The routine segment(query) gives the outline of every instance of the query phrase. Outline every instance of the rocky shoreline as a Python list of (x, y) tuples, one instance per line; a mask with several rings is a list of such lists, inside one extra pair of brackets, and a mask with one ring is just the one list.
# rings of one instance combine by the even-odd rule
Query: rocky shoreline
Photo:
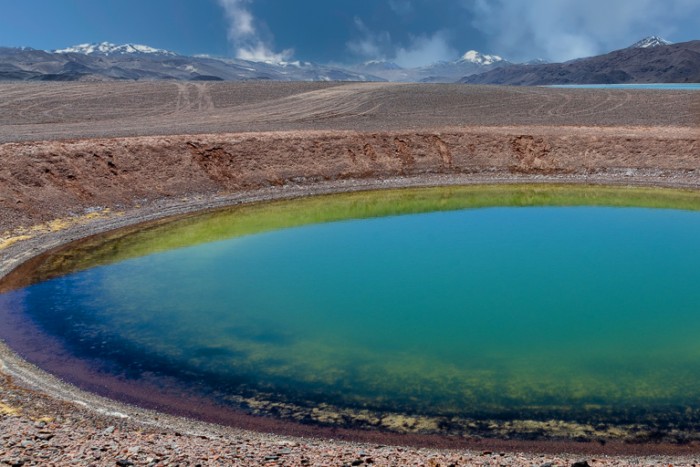
[[(695, 465), (697, 458), (663, 456), (645, 457), (569, 454), (538, 454), (488, 448), (473, 450), (448, 450), (333, 441), (308, 438), (295, 438), (211, 427), (198, 433), (191, 429), (183, 432), (175, 428), (148, 427), (131, 420), (98, 415), (83, 408), (76, 408), (36, 395), (31, 401), (23, 406), (22, 414), (7, 413), (4, 402), (0, 409), (0, 465), (20, 465), (171, 466), (219, 466), (242, 465), (333, 466), (391, 465), (456, 466), (482, 465), (487, 466), (516, 465), (560, 466), (637, 465)], [(3, 397), (11, 402), (26, 395), (2, 379)], [(50, 411), (51, 417), (41, 415)]]
[[(379, 432), (352, 440), (352, 434), (334, 432), (304, 433), (304, 437), (264, 434), (275, 425), (262, 418), (254, 431), (213, 425), (136, 408), (86, 393), (59, 381), (18, 358), (5, 345), (0, 345), (1, 389), (0, 462), (10, 465), (132, 465), (368, 465), (570, 465), (581, 460), (593, 465), (672, 464), (679, 465), (700, 462), (697, 446), (693, 443), (682, 445), (620, 442), (604, 444), (578, 441), (527, 441), (472, 439), (460, 446), (448, 439), (397, 436)], [(327, 182), (306, 185), (294, 184), (231, 195), (203, 196), (194, 199), (162, 200), (127, 211), (106, 213), (102, 216), (74, 223), (64, 230), (40, 233), (33, 238), (20, 240), (0, 251), (3, 259), (0, 276), (4, 276), (22, 261), (68, 241), (149, 220), (234, 204), (322, 194), (331, 192), (414, 186), (487, 183), (577, 183), (700, 187), (700, 180), (651, 177), (585, 176), (537, 176), (513, 174), (441, 175)], [(402, 444), (417, 446), (434, 444), (434, 448), (396, 447)], [(351, 439), (346, 441), (328, 439), (333, 437)], [(633, 455), (655, 455), (637, 459)]]

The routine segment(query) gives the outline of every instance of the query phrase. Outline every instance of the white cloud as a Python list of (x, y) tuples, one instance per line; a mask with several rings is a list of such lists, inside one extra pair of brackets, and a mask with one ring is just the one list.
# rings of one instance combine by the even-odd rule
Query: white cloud
[(249, 7), (253, 0), (218, 0), (219, 4), (223, 8), (229, 23), (228, 37), (236, 50), (236, 57), (240, 59), (272, 63), (278, 63), (288, 60), (293, 54), (293, 50), (289, 49), (278, 52), (273, 51), (272, 46), (261, 38), (259, 33), (255, 25), (255, 19)]
[(463, 0), (463, 4), (475, 14), (474, 26), (486, 33), (490, 37), (492, 48), (502, 54), (517, 59), (540, 57), (556, 61), (561, 61), (603, 53), (629, 45), (647, 35), (668, 36), (674, 34), (677, 20), (687, 15), (700, 14), (700, 2), (695, 0), (523, 0)]
[(419, 36), (413, 38), (411, 44), (407, 47), (401, 47), (397, 49), (394, 61), (399, 65), (406, 68), (417, 67), (426, 65), (440, 61), (454, 60), (458, 55), (457, 49), (450, 47), (446, 32), (439, 31), (430, 36)]
[(360, 37), (347, 43), (348, 49), (354, 54), (364, 59), (392, 61), (403, 67), (417, 67), (444, 60), (455, 60), (459, 53), (449, 45), (448, 34), (444, 31), (438, 31), (431, 35), (423, 35), (411, 37), (409, 45), (398, 45), (393, 42), (390, 34), (385, 31), (376, 32), (369, 29), (361, 19), (356, 17), (354, 21)]
[(360, 37), (346, 43), (347, 48), (354, 54), (365, 59), (373, 59), (382, 60), (387, 58), (387, 52), (390, 52), (391, 46), (391, 37), (389, 33), (385, 31), (381, 32), (372, 32), (359, 17), (355, 17), (354, 22), (356, 29), (360, 32)]

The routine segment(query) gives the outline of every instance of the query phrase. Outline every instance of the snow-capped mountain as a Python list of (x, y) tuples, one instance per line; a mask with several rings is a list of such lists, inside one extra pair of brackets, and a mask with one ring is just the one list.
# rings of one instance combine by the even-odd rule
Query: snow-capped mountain
[(492, 65), (499, 62), (503, 62), (505, 60), (503, 58), (497, 55), (493, 55), (483, 54), (475, 50), (469, 50), (464, 54), (460, 60), (462, 62), (467, 62), (479, 65), (486, 66)]
[(628, 48), (646, 48), (662, 46), (668, 45), (672, 45), (673, 43), (662, 38), (658, 36), (649, 36), (633, 44)]
[(372, 60), (353, 67), (353, 71), (370, 73), (388, 81), (411, 82), (452, 83), (466, 76), (487, 71), (497, 67), (507, 65), (508, 61), (499, 56), (484, 54), (474, 50), (470, 50), (454, 61), (439, 61), (426, 66), (411, 68), (404, 68), (392, 62), (380, 60)]
[(442, 82), (447, 83), (454, 82), (465, 76), (481, 73), (496, 68), (510, 64), (511, 63), (497, 55), (483, 54), (475, 50), (469, 50), (457, 60), (438, 62), (431, 65), (419, 68), (420, 79), (417, 81), (426, 82)]
[(107, 55), (142, 54), (168, 56), (173, 56), (178, 55), (173, 52), (144, 45), (136, 44), (127, 44), (117, 45), (106, 41), (101, 43), (91, 43), (81, 44), (66, 48), (52, 51), (55, 53), (65, 54), (72, 53), (88, 55)]

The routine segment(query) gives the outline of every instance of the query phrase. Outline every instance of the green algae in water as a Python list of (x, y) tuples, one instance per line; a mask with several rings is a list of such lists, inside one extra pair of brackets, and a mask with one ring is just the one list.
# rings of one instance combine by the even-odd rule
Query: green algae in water
[[(700, 254), (700, 195), (692, 191), (542, 186), (487, 186), (400, 190), (346, 194), (246, 206), (184, 218), (96, 239), (48, 258), (38, 275), (49, 279), (12, 293), (21, 297), (23, 311), (49, 333), (62, 338), (76, 355), (109, 359), (135, 379), (142, 370), (209, 385), (222, 398), (256, 390), (270, 398), (297, 404), (326, 403), (341, 407), (434, 416), (455, 417), (586, 418), (586, 414), (638, 422), (670, 412), (677, 413), (700, 406), (700, 270), (697, 266)], [(140, 362), (137, 370), (127, 368), (132, 361)]]

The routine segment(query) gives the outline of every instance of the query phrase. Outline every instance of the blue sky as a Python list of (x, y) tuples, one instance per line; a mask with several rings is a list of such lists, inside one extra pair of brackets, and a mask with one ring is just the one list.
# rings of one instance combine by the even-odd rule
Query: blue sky
[(514, 61), (541, 58), (557, 61), (601, 53), (624, 47), (647, 35), (657, 34), (675, 42), (700, 38), (700, 0), (316, 0), (0, 0), (0, 45), (54, 49), (87, 42), (141, 43), (186, 54), (204, 54), (265, 60), (295, 59), (329, 63), (348, 64), (374, 59), (392, 60), (404, 66), (417, 66), (440, 60), (455, 59), (470, 49), (501, 55)]

